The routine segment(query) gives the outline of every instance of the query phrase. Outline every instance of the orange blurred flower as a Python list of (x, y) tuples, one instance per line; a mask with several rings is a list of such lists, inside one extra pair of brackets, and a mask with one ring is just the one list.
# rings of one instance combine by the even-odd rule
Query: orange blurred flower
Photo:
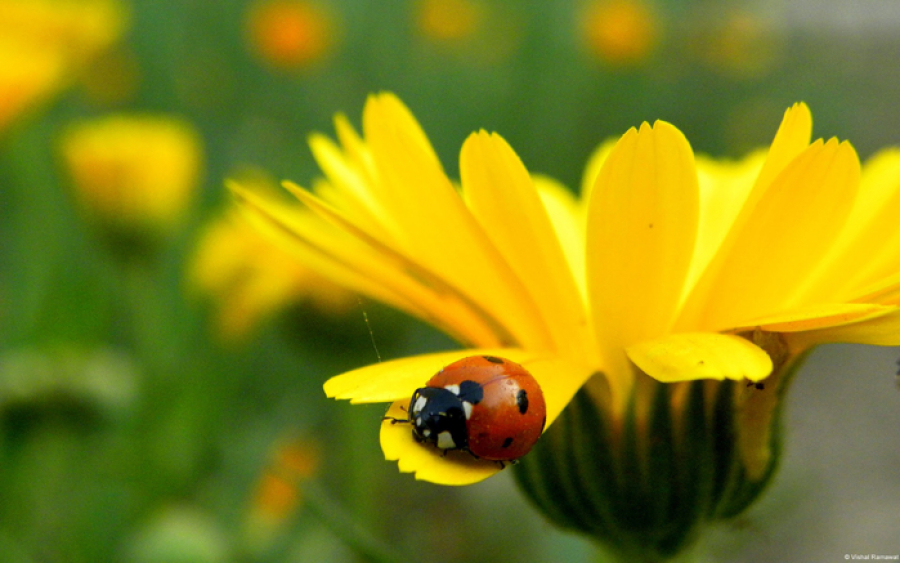
[(297, 0), (259, 0), (252, 5), (248, 13), (247, 22), (247, 37), (252, 51), (264, 61), (274, 67), (286, 70), (292, 70), (307, 67), (322, 59), (337, 41), (337, 32), (335, 19), (331, 12), (322, 4)]
[(251, 544), (258, 545), (267, 543), (282, 530), (285, 523), (300, 507), (302, 500), (302, 483), (315, 475), (321, 464), (321, 450), (318, 442), (310, 439), (292, 439), (276, 445), (269, 463), (260, 475), (253, 490), (245, 524), (245, 531)]
[(625, 66), (639, 64), (648, 58), (659, 39), (659, 26), (656, 13), (649, 4), (641, 0), (599, 0), (589, 4), (583, 14), (582, 31), (589, 52), (597, 58), (608, 63)]

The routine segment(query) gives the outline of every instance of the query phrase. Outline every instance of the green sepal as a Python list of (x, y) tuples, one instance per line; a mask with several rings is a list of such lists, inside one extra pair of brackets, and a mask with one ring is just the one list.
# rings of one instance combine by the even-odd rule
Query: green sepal
[(596, 467), (611, 467), (614, 462), (607, 434), (607, 423), (587, 392), (582, 390), (574, 398), (550, 431), (546, 432), (540, 441), (541, 447), (536, 448), (516, 466), (514, 472), (520, 484), (543, 512), (552, 520), (563, 527), (580, 530), (592, 535), (613, 522), (612, 496), (618, 488), (614, 471), (597, 473)]
[[(758, 497), (776, 471), (781, 443), (778, 427), (782, 401), (789, 379), (801, 362), (796, 358), (780, 364), (768, 388), (746, 387), (744, 383), (731, 381), (700, 381), (666, 384), (644, 378), (635, 388), (623, 413), (615, 418), (603, 401), (595, 400), (588, 386), (579, 391), (558, 419), (529, 454), (517, 464), (513, 472), (522, 488), (548, 518), (561, 526), (587, 534), (629, 560), (668, 561), (689, 548), (709, 523), (739, 515)], [(752, 408), (752, 393), (773, 393), (773, 416), (768, 421), (769, 455), (761, 472), (757, 468), (752, 479), (742, 458), (740, 437), (749, 430), (741, 427), (740, 408)], [(642, 410), (640, 400), (649, 402)]]

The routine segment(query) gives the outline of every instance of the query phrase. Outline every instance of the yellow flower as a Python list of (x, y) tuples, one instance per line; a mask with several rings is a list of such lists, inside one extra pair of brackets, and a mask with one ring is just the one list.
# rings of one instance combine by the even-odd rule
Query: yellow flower
[[(340, 146), (320, 134), (312, 136), (311, 147), (326, 177), (311, 191), (284, 184), (304, 205), (329, 221), (330, 225), (302, 223), (294, 210), (235, 186), (243, 203), (271, 225), (290, 235), (294, 246), (328, 266), (330, 275), (345, 285), (433, 323), (471, 349), (406, 358), (369, 366), (333, 378), (324, 385), (328, 396), (355, 402), (393, 402), (390, 413), (400, 414), (414, 391), (445, 364), (471, 354), (494, 354), (526, 365), (546, 393), (548, 429), (583, 385), (621, 432), (632, 414), (639, 426), (650, 421), (649, 383), (706, 380), (762, 381), (815, 344), (837, 341), (900, 345), (900, 235), (889, 225), (900, 209), (900, 154), (887, 151), (868, 164), (861, 179), (858, 157), (849, 143), (833, 140), (811, 142), (811, 115), (803, 103), (788, 109), (770, 149), (734, 163), (695, 157), (685, 137), (669, 123), (644, 124), (598, 150), (588, 163), (580, 198), (550, 179), (531, 175), (501, 136), (483, 131), (472, 134), (461, 147), (459, 188), (448, 178), (415, 118), (393, 94), (371, 96), (364, 109), (362, 137), (340, 116), (335, 120)], [(380, 440), (386, 456), (421, 479), (447, 484), (473, 483), (501, 470), (497, 464), (450, 454), (414, 442), (407, 425), (383, 422)], [(739, 444), (748, 474), (763, 475), (770, 466), (769, 442)], [(746, 420), (765, 426), (774, 415), (774, 392), (737, 405)]]
[(217, 323), (219, 332), (224, 339), (232, 341), (246, 337), (261, 320), (290, 305), (306, 300), (318, 308), (333, 314), (348, 311), (357, 303), (355, 295), (314, 271), (295, 255), (283, 248), (234, 209), (230, 209), (209, 223), (200, 237), (190, 268), (190, 281), (192, 286), (213, 298), (218, 311)]
[(63, 136), (61, 146), (62, 155), (72, 181), (78, 203), (92, 220), (118, 234), (156, 236), (168, 233), (179, 224), (197, 189), (203, 164), (201, 139), (190, 123), (171, 117), (155, 116), (113, 115), (104, 118), (77, 123), (70, 127)]
[(0, 0), (0, 130), (4, 129), (13, 118), (67, 84), (73, 75), (80, 71), (89, 60), (120, 37), (124, 29), (126, 19), (123, 6), (114, 0)]
[(334, 19), (321, 3), (296, 0), (259, 0), (250, 7), (247, 20), (247, 38), (253, 51), (265, 62), (275, 67), (288, 70), (306, 67), (319, 60), (331, 49), (336, 40), (336, 31)]

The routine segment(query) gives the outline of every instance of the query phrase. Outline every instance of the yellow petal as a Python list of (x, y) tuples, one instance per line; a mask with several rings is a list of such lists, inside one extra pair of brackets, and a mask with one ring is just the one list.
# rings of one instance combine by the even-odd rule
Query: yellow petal
[(376, 173), (371, 154), (364, 141), (349, 122), (345, 115), (338, 113), (334, 119), (335, 130), (340, 144), (343, 149), (348, 160), (353, 164), (354, 168), (362, 173), (368, 182), (370, 187), (377, 190), (379, 186), (377, 182)]
[(696, 282), (720, 247), (745, 203), (754, 184), (765, 159), (765, 153), (758, 151), (737, 162), (730, 162), (710, 159), (702, 156), (697, 158), (700, 198), (700, 207), (697, 243), (685, 290), (690, 289)]
[(339, 207), (367, 230), (378, 234), (383, 238), (396, 231), (396, 227), (388, 216), (384, 214), (374, 192), (371, 188), (372, 182), (367, 181), (362, 172), (349, 161), (334, 142), (323, 135), (315, 134), (309, 138), (309, 145), (319, 166), (329, 179), (329, 192), (317, 187), (316, 193), (331, 204)]
[(421, 304), (434, 302), (434, 296), (392, 269), (390, 263), (372, 253), (358, 242), (307, 210), (289, 208), (271, 198), (253, 192), (237, 182), (228, 180), (226, 184), (235, 196), (243, 214), (258, 230), (294, 256), (297, 262), (339, 285), (420, 317), (427, 316)]
[(595, 149), (589, 157), (583, 174), (580, 189), (580, 196), (583, 201), (588, 201), (595, 184), (597, 176), (607, 158), (619, 140), (614, 138), (605, 141)]
[[(882, 241), (885, 237), (878, 234), (887, 231), (892, 234), (896, 229), (886, 230), (884, 224), (890, 222), (890, 227), (896, 227), (897, 216), (900, 211), (900, 148), (893, 147), (881, 151), (867, 160), (862, 167), (859, 195), (849, 218), (847, 227), (843, 235), (852, 240), (865, 233), (871, 241)], [(877, 248), (877, 244), (871, 248)]]
[(486, 233), (526, 288), (554, 342), (554, 350), (566, 357), (585, 358), (589, 346), (586, 313), (573, 277), (554, 229), (528, 172), (511, 147), (498, 135), (481, 131), (470, 136), (463, 145), (460, 158), (461, 180), (465, 196), (473, 213), (477, 217)]
[(803, 102), (795, 104), (785, 112), (783, 119), (771, 145), (753, 191), (755, 196), (751, 200), (750, 204), (755, 203), (756, 198), (761, 196), (782, 171), (790, 163), (809, 145), (812, 132), (812, 117), (808, 107)]
[(768, 332), (794, 332), (814, 330), (845, 325), (879, 317), (894, 311), (897, 307), (873, 304), (849, 303), (840, 303), (836, 304), (818, 304), (797, 308), (787, 312), (757, 319), (740, 328), (759, 328)]
[(844, 229), (834, 247), (828, 261), (819, 271), (807, 290), (808, 299), (854, 299), (873, 285), (881, 285), (885, 278), (900, 270), (900, 230), (896, 227), (900, 214), (900, 149), (893, 148), (879, 152), (863, 165), (859, 193)]
[(857, 290), (858, 294), (854, 296), (853, 301), (863, 303), (900, 304), (900, 271), (894, 271), (894, 272), (884, 276), (876, 282), (868, 286), (863, 287)]
[(668, 331), (678, 306), (695, 243), (699, 202), (697, 178), (692, 150), (684, 137), (674, 126), (658, 121), (652, 128), (646, 124), (625, 134), (606, 159), (597, 177), (588, 206), (587, 243), (587, 284), (598, 344), (610, 369), (610, 385), (630, 372), (620, 351), (628, 345), (664, 334)]
[(708, 191), (701, 204), (725, 205), (724, 209), (705, 208), (701, 210), (701, 231), (698, 236), (697, 261), (690, 273), (690, 290), (675, 327), (682, 330), (693, 330), (707, 327), (701, 323), (705, 305), (711, 293), (719, 291), (716, 280), (735, 242), (753, 213), (757, 203), (768, 191), (776, 177), (808, 147), (812, 130), (812, 119), (808, 107), (802, 103), (797, 103), (786, 111), (752, 188), (743, 198), (743, 202), (737, 214), (729, 218), (731, 225), (723, 240), (708, 239), (711, 234), (718, 238), (715, 225), (710, 225), (709, 213), (714, 224), (719, 216), (728, 216), (731, 212), (727, 204), (736, 202), (731, 196), (739, 194), (726, 194), (721, 201), (709, 201)]
[[(522, 335), (522, 339), (508, 331), (509, 320), (519, 320), (521, 316), (513, 314), (494, 316), (489, 308), (476, 301), (476, 297), (484, 297), (478, 294), (472, 297), (456, 284), (461, 279), (442, 270), (430, 270), (418, 261), (426, 256), (405, 254), (402, 250), (382, 242), (353, 222), (340, 211), (294, 184), (285, 181), (284, 186), (312, 210), (340, 227), (342, 231), (354, 237), (378, 257), (389, 272), (393, 272), (395, 279), (404, 279), (412, 284), (417, 294), (423, 292), (431, 296), (431, 302), (422, 301), (420, 310), (427, 312), (422, 318), (434, 325), (449, 329), (449, 333), (467, 343), (483, 346), (502, 343), (521, 342), (532, 344), (535, 331)], [(354, 264), (354, 258), (339, 248), (335, 254), (346, 258), (348, 264)], [(318, 236), (314, 231), (310, 236)]]
[[(490, 318), (453, 289), (409, 259), (378, 243), (326, 204), (295, 186), (290, 187), (302, 198), (309, 198), (311, 207), (318, 206), (333, 213), (324, 215), (348, 227), (345, 231), (321, 220), (313, 221), (282, 204), (252, 192), (233, 182), (228, 182), (229, 187), (252, 219), (276, 236), (281, 237), (304, 262), (324, 275), (352, 289), (399, 308), (428, 321), (462, 342), (478, 343), (483, 346), (498, 345), (503, 337), (503, 328), (492, 323)], [(513, 337), (506, 335), (507, 342)]]
[(803, 332), (788, 333), (784, 335), (792, 349), (803, 350), (815, 345), (832, 342), (839, 343), (855, 343), (886, 346), (895, 346), (900, 345), (900, 308), (894, 307), (889, 313), (873, 318), (854, 323)]
[(731, 335), (712, 333), (679, 333), (627, 347), (627, 355), (643, 372), (664, 383), (702, 379), (761, 380), (770, 374), (773, 368), (771, 358), (762, 349), (743, 338)]
[(525, 287), (490, 241), (445, 174), (423, 132), (408, 109), (392, 94), (370, 97), (365, 109), (363, 121), (366, 141), (371, 151), (384, 192), (380, 198), (386, 211), (401, 228), (403, 239), (391, 241), (391, 245), (400, 248), (433, 275), (441, 277), (485, 311), (489, 311), (496, 322), (502, 324), (506, 333), (514, 336), (513, 343), (529, 348), (552, 349), (552, 339)]
[(587, 298), (585, 271), (585, 206), (566, 187), (554, 179), (540, 175), (533, 175), (533, 181), (559, 240), (569, 266), (580, 292), (582, 303), (587, 303)]
[(798, 293), (817, 264), (826, 255), (844, 223), (858, 188), (859, 178), (859, 163), (855, 152), (849, 144), (832, 140), (824, 144), (817, 142), (812, 145), (783, 170), (753, 209), (742, 229), (732, 233), (728, 246), (723, 243), (720, 254), (698, 283), (701, 292), (691, 295), (685, 307), (686, 313), (698, 306), (697, 299), (707, 295), (700, 318), (693, 325), (678, 324), (683, 329), (721, 330), (745, 325), (748, 320), (791, 309), (796, 303)]

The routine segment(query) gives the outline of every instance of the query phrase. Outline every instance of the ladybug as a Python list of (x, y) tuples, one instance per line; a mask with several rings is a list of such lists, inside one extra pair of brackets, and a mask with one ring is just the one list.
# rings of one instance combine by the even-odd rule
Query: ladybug
[(467, 451), (475, 457), (500, 462), (513, 462), (528, 453), (541, 435), (546, 421), (546, 408), (542, 390), (533, 376), (520, 365), (509, 360), (492, 356), (472, 356), (457, 361), (443, 368), (428, 381), (425, 386), (416, 390), (410, 399), (408, 420), (388, 418), (394, 423), (411, 422), (414, 439), (421, 443), (429, 443), (444, 451), (457, 450)]

